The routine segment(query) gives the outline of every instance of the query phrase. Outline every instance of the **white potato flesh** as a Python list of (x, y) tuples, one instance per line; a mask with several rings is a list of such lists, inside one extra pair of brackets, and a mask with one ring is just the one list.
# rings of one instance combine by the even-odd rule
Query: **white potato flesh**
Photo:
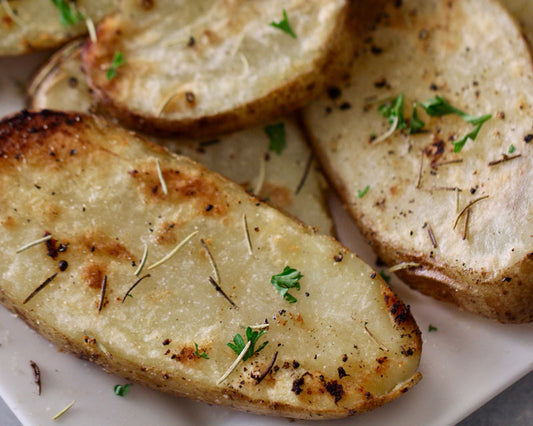
[(51, 0), (2, 0), (0, 4), (0, 55), (16, 55), (43, 49), (56, 47), (75, 37), (88, 32), (87, 17), (91, 20), (93, 24), (98, 22), (105, 16), (113, 12), (118, 6), (119, 0), (108, 1), (94, 0), (90, 1), (80, 0), (76, 1), (77, 9), (86, 19), (79, 19), (77, 23), (70, 25), (63, 25), (61, 21), (61, 13)]
[[(533, 67), (528, 47), (513, 19), (497, 1), (458, 0), (453, 2), (406, 0), (400, 8), (389, 4), (387, 14), (370, 34), (366, 45), (362, 47), (352, 69), (350, 81), (325, 95), (304, 110), (305, 120), (325, 169), (355, 218), (382, 258), (390, 264), (413, 261), (421, 266), (398, 273), (410, 284), (426, 293), (503, 322), (524, 322), (533, 320), (533, 171), (531, 124), (533, 97)], [(476, 128), (456, 115), (429, 117), (419, 105), (418, 115), (425, 123), (425, 132), (413, 134), (397, 130), (384, 140), (378, 141), (392, 126), (380, 113), (377, 107), (401, 94), (405, 96), (405, 118), (410, 121), (414, 103), (441, 96), (454, 106), (476, 117), (491, 113), (493, 117), (483, 125), (475, 141), (469, 139), (460, 152), (453, 153), (453, 143)], [(363, 197), (357, 195), (368, 185), (370, 190)]]
[[(280, 155), (269, 149), (270, 143), (265, 130), (265, 126), (259, 126), (209, 139), (194, 140), (182, 138), (158, 138), (146, 134), (142, 136), (164, 146), (173, 152), (184, 155), (194, 160), (240, 184), (249, 192), (259, 191), (258, 196), (322, 232), (328, 234), (333, 234), (333, 225), (328, 209), (325, 191), (327, 186), (321, 173), (317, 168), (305, 139), (292, 118), (283, 118), (270, 124), (275, 125), (282, 121), (285, 127), (286, 145)], [(81, 42), (76, 40), (54, 55), (39, 71), (30, 85), (29, 92), (29, 107), (36, 110), (43, 109), (83, 112), (98, 111), (81, 68), (80, 54)]]
[[(333, 239), (319, 234), (247, 194), (242, 188), (186, 158), (170, 155), (165, 149), (137, 138), (131, 133), (91, 116), (43, 111), (39, 113), (24, 112), (0, 123), (0, 195), (1, 254), (0, 259), (0, 301), (61, 348), (88, 358), (125, 377), (170, 392), (254, 412), (301, 418), (340, 417), (371, 409), (401, 395), (419, 380), (418, 366), (421, 349), (420, 333), (408, 309), (371, 268)], [(261, 352), (241, 364), (223, 382), (218, 380), (238, 356), (226, 345), (237, 333), (244, 334), (247, 326), (269, 323), (266, 334), (256, 343), (270, 342)], [(287, 265), (301, 272), (300, 289), (289, 289), (298, 302), (289, 304), (270, 282), (273, 275), (281, 273)], [(145, 246), (149, 248), (147, 262), (139, 276), (148, 275), (134, 288), (136, 270)], [(49, 233), (53, 239), (17, 253), (18, 248)], [(150, 267), (180, 244), (185, 243), (173, 257), (157, 267)], [(214, 277), (234, 306), (208, 280)], [(267, 371), (261, 383), (254, 378)], [(277, 360), (267, 369), (277, 351)], [(198, 356), (205, 351), (210, 359)], [(158, 161), (163, 179), (158, 176)], [(44, 283), (48, 284), (31, 296)]]

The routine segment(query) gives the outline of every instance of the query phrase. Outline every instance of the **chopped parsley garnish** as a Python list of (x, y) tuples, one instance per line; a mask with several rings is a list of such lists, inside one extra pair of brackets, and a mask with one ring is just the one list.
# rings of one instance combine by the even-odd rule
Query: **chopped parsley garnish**
[[(441, 117), (445, 115), (454, 114), (459, 116), (466, 122), (476, 126), (472, 131), (453, 143), (455, 153), (460, 152), (468, 140), (475, 140), (483, 124), (493, 116), (490, 114), (479, 116), (475, 116), (468, 114), (453, 106), (443, 96), (436, 96), (435, 98), (431, 98), (423, 102), (415, 102), (413, 105), (413, 111), (411, 119), (409, 123), (408, 134), (420, 132), (424, 127), (425, 123), (418, 117), (417, 106), (421, 106), (429, 116), (436, 117)], [(387, 118), (392, 125), (391, 129), (386, 134), (387, 138), (396, 129), (402, 129), (406, 127), (406, 123), (404, 117), (404, 96), (401, 94), (388, 103), (380, 106), (378, 110), (380, 114)]]
[(457, 141), (453, 142), (454, 146), (453, 150), (455, 153), (460, 152), (468, 140), (475, 140), (483, 124), (493, 116), (489, 114), (477, 117), (464, 112), (451, 105), (444, 97), (436, 96), (435, 98), (429, 99), (425, 102), (419, 103), (425, 110), (428, 115), (438, 117), (450, 114), (455, 114), (461, 117), (465, 121), (477, 127)]
[(205, 359), (209, 359), (209, 357), (206, 352), (199, 353), (198, 350), (198, 345), (195, 341), (194, 344), (195, 348), (194, 355), (199, 356)]
[(266, 126), (264, 129), (268, 137), (270, 142), (269, 146), (269, 150), (276, 152), (279, 156), (286, 146), (286, 139), (285, 126), (283, 122), (282, 122)]
[(290, 25), (288, 18), (287, 13), (285, 9), (283, 9), (283, 18), (284, 19), (279, 22), (271, 22), (270, 25), (286, 33), (292, 37), (296, 39), (297, 37)]
[(508, 153), (511, 154), (515, 152), (516, 150), (516, 148), (512, 143), (509, 148)]
[(431, 98), (418, 104), (423, 107), (426, 112), (429, 116), (438, 117), (451, 114), (456, 114), (462, 117), (466, 114), (460, 110), (452, 106), (445, 98), (440, 96), (436, 96), (435, 98)]
[(129, 384), (122, 385), (118, 384), (114, 386), (114, 393), (118, 396), (124, 397), (128, 391), (130, 386)]
[(86, 20), (83, 14), (79, 12), (76, 8), (71, 5), (71, 2), (64, 0), (52, 0), (53, 4), (59, 9), (60, 15), (61, 24), (66, 27), (72, 25), (74, 25), (81, 21)]
[(486, 120), (480, 122), (472, 131), (468, 133), (460, 139), (456, 141), (453, 142), (454, 148), (453, 150), (455, 154), (456, 153), (461, 151), (465, 144), (469, 139), (473, 141), (475, 140), (484, 122), (490, 118), (492, 117), (490, 116), (483, 116), (488, 118), (484, 119)]
[(417, 102), (414, 102), (413, 107), (413, 111), (409, 125), (408, 130), (408, 134), (412, 134), (420, 132), (423, 128), (424, 128), (425, 124), (419, 117), (417, 111)]
[(117, 68), (124, 65), (126, 62), (126, 60), (124, 56), (121, 52), (117, 51), (116, 51), (113, 58), (110, 66), (107, 72), (107, 78), (108, 80), (112, 80), (113, 78), (117, 77)]
[(240, 334), (236, 334), (233, 339), (233, 343), (230, 342), (226, 345), (231, 348), (236, 354), (240, 354), (244, 349), (248, 341), (252, 343), (249, 348), (246, 352), (242, 360), (245, 361), (255, 354), (261, 351), (268, 343), (268, 341), (264, 342), (255, 350), (255, 345), (260, 337), (268, 331), (264, 329), (260, 331), (253, 331), (251, 327), (247, 327), (246, 334), (247, 342), (245, 343), (243, 338)]
[(431, 332), (439, 330), (437, 328), (437, 327), (434, 326), (430, 324), (428, 328), (428, 332)]
[(404, 117), (404, 95), (400, 94), (390, 102), (382, 105), (378, 109), (379, 113), (384, 117), (388, 118), (390, 124), (396, 123), (395, 129), (402, 129), (406, 127), (406, 123)]
[(388, 285), (390, 282), (391, 277), (385, 273), (386, 272), (382, 270), (382, 271), (379, 272), (379, 274)]
[(366, 194), (370, 188), (370, 185), (368, 185), (362, 190), (358, 190), (357, 193), (358, 198), (363, 198)]
[(286, 266), (283, 271), (279, 274), (271, 276), (271, 282), (278, 291), (287, 302), (292, 303), (298, 302), (296, 298), (288, 293), (289, 289), (294, 288), (300, 291), (300, 285), (299, 281), (303, 276), (300, 272), (295, 269)]

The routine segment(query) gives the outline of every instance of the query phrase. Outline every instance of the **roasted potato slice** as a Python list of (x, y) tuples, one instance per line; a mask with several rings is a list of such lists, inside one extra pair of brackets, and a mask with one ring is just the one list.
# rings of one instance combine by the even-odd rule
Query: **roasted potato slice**
[[(370, 267), (330, 237), (319, 234), (247, 194), (242, 188), (185, 157), (171, 155), (164, 148), (145, 142), (125, 130), (91, 116), (43, 111), (39, 113), (22, 113), (0, 122), (0, 217), (1, 231), (0, 301), (61, 348), (101, 364), (105, 369), (155, 388), (209, 402), (260, 413), (300, 418), (335, 418), (371, 409), (401, 395), (420, 379), (418, 368), (421, 350), (420, 333), (408, 309)], [(238, 364), (227, 378), (223, 375), (238, 356), (225, 343), (234, 342), (238, 347), (253, 340), (256, 354)], [(277, 276), (289, 267), (299, 276), (280, 282)], [(147, 246), (147, 262), (141, 270), (138, 263), (144, 250)], [(253, 336), (254, 331), (266, 330), (265, 336)]]
[[(99, 21), (105, 16), (113, 12), (121, 1), (117, 0), (106, 1), (98, 0), (87, 1), (79, 0), (75, 2), (65, 1), (57, 1), (63, 6), (56, 6), (52, 0), (1, 0), (0, 5), (0, 55), (17, 55), (58, 46), (77, 36), (87, 33), (88, 27)], [(61, 12), (62, 7), (68, 16), (64, 19)]]
[[(381, 258), (390, 265), (399, 265), (398, 275), (412, 286), (429, 295), (502, 322), (528, 322), (533, 320), (533, 154), (531, 122), (533, 99), (533, 65), (527, 46), (515, 22), (497, 1), (457, 0), (453, 2), (406, 0), (400, 8), (391, 4), (379, 25), (369, 36), (367, 45), (360, 50), (347, 83), (330, 89), (328, 93), (305, 109), (303, 115), (314, 145), (326, 171), (354, 218)], [(422, 106), (429, 99), (451, 113), (444, 115)], [(415, 130), (423, 122), (418, 132), (409, 134), (408, 129)], [(469, 114), (454, 112), (450, 106)], [(418, 102), (415, 117), (413, 102)], [(403, 93), (405, 106), (400, 106)]]
[(279, 0), (231, 1), (216, 0), (180, 1), (159, 0), (147, 11), (136, 1), (125, 2), (122, 11), (105, 19), (98, 28), (98, 43), (88, 43), (84, 51), (83, 59), (91, 87), (105, 109), (130, 127), (152, 132), (177, 133), (193, 136), (218, 134), (265, 122), (301, 107), (321, 92), (331, 75), (344, 68), (352, 53), (347, 46), (348, 38), (346, 30), (350, 3), (346, 0), (283, 1)]
[[(333, 234), (333, 225), (327, 204), (325, 191), (327, 186), (321, 173), (316, 167), (307, 143), (293, 119), (286, 118), (270, 125), (274, 129), (279, 128), (279, 123), (283, 123), (286, 147), (281, 149), (279, 154), (269, 149), (270, 143), (264, 126), (259, 126), (213, 139), (194, 140), (181, 138), (157, 138), (147, 134), (143, 136), (166, 147), (171, 151), (187, 156), (220, 173), (243, 186), (247, 190), (258, 195), (261, 199), (268, 200), (275, 206), (284, 210), (308, 224), (317, 228), (324, 233)], [(37, 73), (30, 85), (28, 105), (32, 109), (52, 109), (64, 111), (89, 112), (98, 111), (81, 68), (80, 51), (82, 42), (76, 41), (66, 46), (54, 55)]]

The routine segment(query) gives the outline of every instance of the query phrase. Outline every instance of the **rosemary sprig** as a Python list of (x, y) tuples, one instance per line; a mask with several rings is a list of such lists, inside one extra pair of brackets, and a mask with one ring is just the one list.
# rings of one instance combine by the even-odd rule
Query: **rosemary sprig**
[(17, 254), (26, 250), (34, 246), (38, 245), (51, 239), (53, 235), (49, 234), (47, 235), (34, 241), (28, 243), (22, 246), (18, 249), (17, 248), (16, 254)]
[(167, 261), (171, 258), (189, 241), (196, 235), (200, 232), (198, 231), (194, 231), (186, 237), (170, 252), (158, 261), (148, 267), (147, 270), (151, 270)]
[(160, 161), (158, 158), (156, 161), (157, 173), (161, 184), (162, 190), (165, 195), (168, 195), (168, 189), (165, 181), (163, 175), (161, 167)]
[(72, 402), (59, 412), (54, 416), (53, 415), (52, 420), (56, 420), (64, 414), (73, 406), (76, 401), (74, 399)]
[(489, 195), (487, 195), (478, 198), (472, 201), (464, 207), (458, 215), (456, 219), (454, 224), (453, 229), (455, 229), (460, 219), (466, 211), (472, 207), (476, 203), (489, 197)]
[(143, 254), (139, 263), (138, 267), (135, 272), (134, 275), (139, 276), (146, 262), (148, 254), (148, 246), (149, 245), (145, 244)]

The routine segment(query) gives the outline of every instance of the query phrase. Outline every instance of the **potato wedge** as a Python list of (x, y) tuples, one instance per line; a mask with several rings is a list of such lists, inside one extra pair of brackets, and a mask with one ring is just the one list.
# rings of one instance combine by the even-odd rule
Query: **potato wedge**
[[(429, 295), (502, 322), (529, 322), (533, 320), (533, 150), (531, 125), (533, 98), (533, 69), (528, 47), (513, 20), (497, 1), (458, 0), (453, 2), (406, 0), (400, 8), (390, 5), (380, 25), (369, 35), (367, 44), (359, 53), (347, 84), (334, 88), (304, 110), (304, 119), (326, 172), (365, 235), (372, 243), (380, 257), (390, 265), (400, 264), (399, 276), (412, 286)], [(450, 105), (476, 117), (493, 114), (478, 130), (472, 117), (455, 114), (430, 117), (419, 103), (442, 96)], [(379, 111), (382, 104), (398, 99), (401, 94), (405, 95), (403, 108), (396, 108), (406, 114), (405, 130), (393, 130), (391, 123), (399, 122), (392, 113), (386, 119)], [(413, 104), (416, 100), (418, 117), (424, 124), (421, 132), (409, 135), (407, 130), (413, 123)], [(462, 149), (454, 152), (456, 145), (462, 138), (465, 143)]]
[[(417, 371), (421, 350), (420, 333), (408, 309), (370, 267), (330, 237), (322, 235), (251, 197), (237, 185), (186, 158), (169, 154), (164, 148), (143, 141), (127, 131), (95, 117), (46, 111), (38, 113), (23, 112), (0, 123), (0, 218), (1, 230), (0, 301), (58, 346), (102, 365), (105, 369), (155, 388), (196, 399), (259, 413), (300, 418), (336, 418), (371, 409), (401, 395), (421, 378)], [(248, 325), (267, 332), (255, 343), (256, 350), (269, 343), (253, 357), (238, 364), (228, 377), (223, 375), (238, 356), (225, 344), (244, 334)], [(290, 303), (270, 281), (288, 266), (303, 274), (296, 289), (294, 281), (286, 284), (296, 303)], [(146, 265), (138, 271), (145, 246), (148, 252)], [(48, 240), (29, 246), (44, 235)]]
[[(98, 42), (87, 44), (83, 57), (90, 84), (103, 107), (130, 127), (150, 132), (177, 133), (189, 136), (210, 135), (236, 130), (254, 124), (267, 122), (302, 106), (322, 91), (331, 75), (344, 68), (351, 57), (346, 30), (349, 7), (348, 0), (283, 1), (279, 0), (231, 1), (214, 0), (184, 1), (159, 0), (148, 12), (139, 7), (139, 2), (125, 2), (122, 11), (105, 19), (98, 28)], [(115, 70), (112, 66), (114, 56), (119, 51), (125, 63)], [(116, 77), (106, 75), (111, 67), (116, 71)], [(270, 23), (278, 24), (286, 30), (277, 28)]]
[[(76, 0), (77, 10), (83, 17), (77, 15), (73, 8), (72, 15), (77, 17), (70, 22), (62, 22), (60, 10), (51, 0), (1, 0), (0, 5), (0, 55), (17, 55), (44, 49), (54, 48), (77, 36), (87, 33), (88, 17), (94, 23), (98, 22), (105, 16), (116, 10), (120, 0), (105, 1), (99, 0), (86, 1), (82, 0)], [(72, 2), (64, 1), (67, 5)]]
[[(200, 162), (208, 168), (217, 172), (240, 184), (248, 191), (254, 193), (264, 200), (269, 200), (275, 207), (280, 208), (326, 234), (333, 234), (333, 225), (327, 204), (325, 191), (327, 186), (321, 173), (316, 167), (309, 148), (301, 132), (292, 118), (286, 118), (273, 124), (284, 123), (286, 146), (279, 155), (269, 149), (269, 142), (264, 126), (259, 126), (213, 139), (194, 140), (181, 138), (158, 138), (146, 134), (142, 136), (164, 146), (173, 152), (181, 154)], [(82, 41), (74, 41), (55, 54), (37, 73), (30, 85), (28, 105), (31, 110), (48, 109), (81, 112), (97, 112), (98, 108), (92, 97), (84, 74), (81, 69), (80, 53)]]

